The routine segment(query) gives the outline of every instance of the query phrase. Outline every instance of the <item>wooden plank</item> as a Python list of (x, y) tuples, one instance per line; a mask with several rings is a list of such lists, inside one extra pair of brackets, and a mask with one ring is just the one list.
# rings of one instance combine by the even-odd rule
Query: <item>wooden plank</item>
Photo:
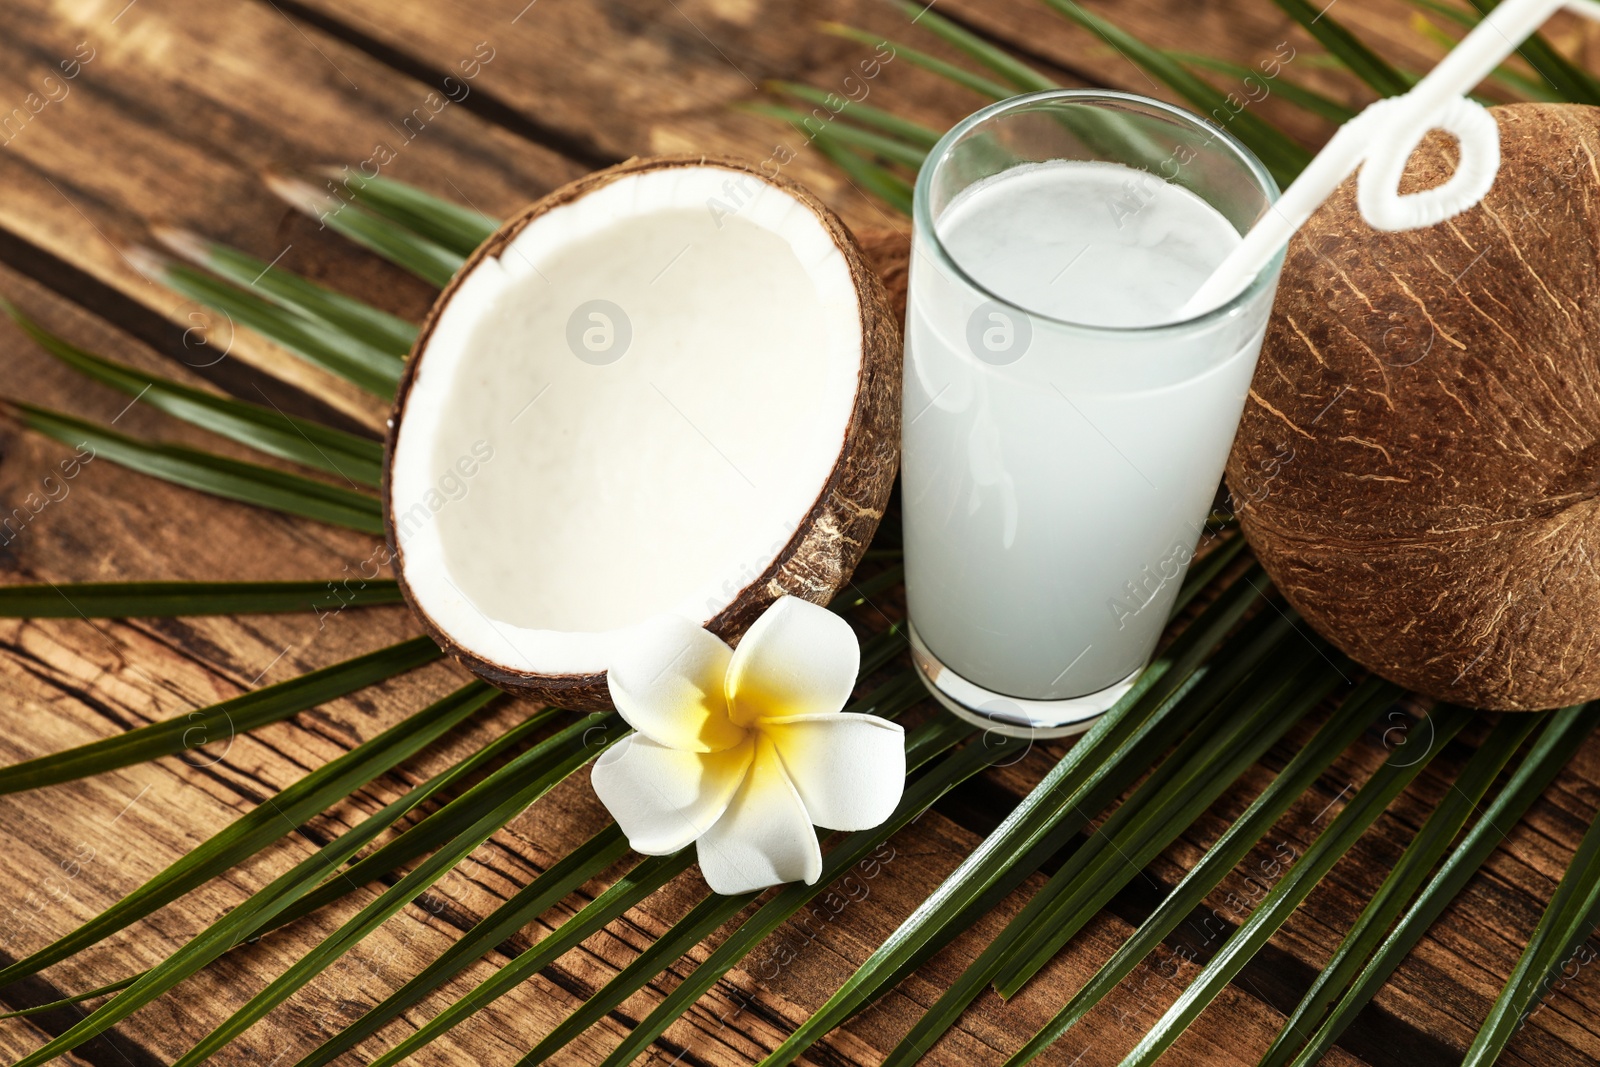
[[(252, 171), (267, 162), (343, 158), (425, 94), (418, 72), (446, 69), (483, 28), (500, 33), (473, 108), (461, 107), (402, 152), (394, 173), (500, 213), (589, 163), (640, 150), (757, 151), (774, 127), (725, 110), (767, 76), (827, 83), (858, 60), (858, 47), (816, 36), (798, 14), (731, 2), (682, 5), (681, 14), (642, 5), (537, 7), (539, 33), (463, 4), (428, 17), (367, 4), (289, 6), (287, 19), (261, 4), (219, 15), (197, 4), (143, 2), (120, 21), (59, 110), (44, 112), (0, 158), (0, 178), (17, 199), (0, 210), (14, 259), (43, 249), (72, 270), (48, 283), (83, 300), (87, 278), (131, 304), (174, 313), (132, 276), (96, 231), (138, 233), (149, 218), (170, 217), (270, 256), (285, 243), (308, 255), (293, 265), (415, 316), (430, 294), (284, 213), (255, 187)], [(20, 843), (0, 860), (0, 887), (22, 889), (50, 876), (80, 843), (108, 842), (21, 952), (94, 912), (253, 802), (459, 680), (443, 666), (386, 689), (382, 699), (354, 698), (240, 741), (212, 768), (167, 761), (0, 803), (0, 818)], [(8, 623), (0, 681), (15, 706), (31, 709), (1, 743), (8, 760), (98, 736), (203, 703), (288, 674), (413, 632), (400, 609), (339, 617), (328, 633), (287, 618), (96, 624)], [(326, 574), (370, 551), (370, 540), (177, 491), (100, 467), (36, 520), (3, 563), (15, 577), (292, 577)], [(1594, 806), (1597, 755), (1592, 745), (1379, 1000), (1385, 1019), (1459, 1048), (1494, 995)], [(745, 1063), (767, 1050), (822, 1000), (978, 839), (969, 811), (952, 802), (967, 826), (935, 814), (896, 841), (897, 858), (869, 899), (815, 936), (795, 922), (765, 947), (806, 946), (771, 980), (754, 957), (669, 1031), (664, 1047), (694, 1063)], [(410, 975), (459, 931), (598, 825), (601, 816), (580, 775), (480, 851), (480, 864), (447, 879), (426, 907), (411, 908), (228, 1053), (292, 1057)], [(693, 874), (429, 1051), (426, 1062), (509, 1062), (705, 891)], [(929, 1062), (994, 1062), (1040, 1024), (1139, 918), (1140, 892), (1129, 891), (1010, 1005), (985, 996)], [(330, 926), (321, 919), (247, 949), (121, 1029), (168, 1062)], [(1407, 800), (1274, 942), (1283, 961), (1307, 969), (1323, 961), (1424, 810)], [(282, 849), (142, 924), (136, 933), (51, 972), (67, 990), (149, 963), (289, 861), (302, 845)], [(874, 1062), (1022, 901), (1027, 888), (890, 997), (831, 1038), (820, 1059)], [(1249, 1063), (1279, 1019), (1252, 989), (1237, 988), (1187, 1034), (1173, 1059)], [(1594, 983), (1581, 974), (1519, 1038), (1516, 1053), (1529, 1063), (1566, 1063), (1593, 1054)], [(8, 8), (0, 86), (17, 93), (77, 39), (78, 25), (42, 3)], [(1140, 974), (1085, 1023), (1086, 1063), (1112, 1062), (1176, 992), (1160, 973)], [(170, 359), (3, 271), (0, 286), (54, 326), (115, 356), (172, 372)], [(1266, 5), (1232, 5), (1193, 31), (1164, 4), (1144, 3), (1124, 18), (1180, 30), (1169, 43), (1212, 43), (1244, 62), (1274, 24), (1249, 20)], [(1060, 22), (1019, 5), (991, 17), (971, 7), (961, 17), (1097, 79), (1112, 62), (1085, 42), (1053, 51)], [(124, 400), (89, 388), (16, 344), (6, 364), (21, 394), (110, 420)], [(1382, 748), (1355, 748), (1277, 830), (1303, 852), (1326, 805), (1373, 769)], [(1156, 885), (1171, 885), (1265, 778), (1254, 773), (1148, 872)], [(51, 444), (4, 426), (0, 500), (28, 491), (57, 458)], [(881, 82), (928, 122), (947, 122), (975, 104), (891, 64)], [(578, 1043), (563, 1060), (592, 1063), (675, 980), (670, 976)], [(312, 827), (323, 833), (348, 825), (421, 771), (385, 780)], [(809, 154), (793, 170), (830, 192), (856, 221), (878, 217)], [(991, 776), (988, 798), (1020, 796), (1060, 747)], [(135, 407), (119, 424), (179, 441), (205, 439)], [(840, 3), (823, 14), (904, 33), (877, 9)], [(0, 1032), (22, 1049), (40, 1035), (18, 1024)], [(1440, 796), (1448, 778), (1430, 770), (1417, 795)], [(471, 737), (481, 740), (518, 713), (511, 705)], [(424, 768), (466, 751), (471, 738), (443, 747)], [(343, 409), (371, 419), (374, 409), (334, 392)], [(1218, 892), (1243, 894), (1248, 863)], [(433, 1000), (384, 1037), (432, 1015)], [(548, 927), (536, 923), (513, 943), (528, 944)], [(1339, 1051), (1328, 1062), (1364, 1062)]]
[[(387, 267), (287, 210), (258, 180), (264, 167), (333, 164), (359, 168), (385, 145), (393, 156), (383, 173), (416, 181), (502, 214), (582, 172), (584, 167), (442, 100), (432, 89), (283, 16), (269, 4), (215, 5), (144, 0), (113, 21), (112, 4), (90, 19), (43, 0), (27, 0), (0, 11), (0, 101), (19, 106), (76, 55), (84, 56), (75, 79), (51, 82), (60, 98), (17, 127), (0, 154), (0, 179), (8, 193), (0, 207), (1, 258), (31, 273), (43, 249), (60, 262), (46, 279), (197, 369), (214, 360), (216, 348), (232, 346), (228, 368), (242, 360), (298, 385), (372, 427), (381, 426), (383, 407), (352, 388), (211, 317), (192, 318), (200, 308), (142, 279), (119, 247), (145, 241), (152, 221), (183, 225), (307, 273), (414, 318), (426, 311), (434, 290)], [(208, 323), (213, 346), (202, 357), (182, 342), (183, 330)]]
[(599, 7), (569, 4), (531, 5), (512, 23), (511, 15), (465, 0), (445, 0), (430, 10), (396, 8), (379, 0), (299, 0), (290, 8), (358, 45), (437, 70), (474, 41), (488, 38), (519, 59), (484, 70), (478, 85), (485, 96), (609, 157), (695, 151), (775, 160), (784, 173), (818, 190), (853, 225), (887, 225), (904, 230), (906, 222), (849, 184), (809, 141), (779, 122), (734, 110), (740, 104), (769, 99), (760, 86), (769, 79), (797, 81), (943, 129), (986, 101), (927, 73), (877, 48), (823, 34), (816, 23), (831, 20), (905, 38), (926, 50), (954, 60), (959, 54), (907, 26), (888, 6), (853, 0), (833, 0), (817, 5), (760, 4), (743, 0), (684, 0), (667, 5), (631, 0)]

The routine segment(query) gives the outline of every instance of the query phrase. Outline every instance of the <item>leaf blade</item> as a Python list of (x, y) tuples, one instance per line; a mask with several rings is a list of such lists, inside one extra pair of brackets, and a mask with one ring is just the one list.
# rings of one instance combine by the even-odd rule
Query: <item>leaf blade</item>
[(288, 718), (295, 714), (441, 659), (444, 654), (430, 638), (419, 637), (176, 717), (147, 725), (106, 739), (0, 768), (0, 795), (39, 788), (178, 753), (203, 744), (227, 731), (246, 731)]
[(295, 475), (177, 445), (141, 441), (87, 421), (17, 401), (7, 401), (29, 427), (72, 446), (93, 448), (94, 454), (144, 474), (214, 495), (373, 534), (383, 534), (381, 506), (377, 497)]
[(348, 580), (335, 591), (333, 582), (311, 581), (231, 582), (180, 581), (52, 583), (0, 586), (0, 618), (142, 618), (306, 612), (334, 614), (341, 610), (403, 603), (398, 583), (391, 579), (361, 580), (357, 588), (348, 588)]
[(80, 373), (177, 418), (263, 452), (376, 488), (382, 474), (382, 443), (304, 419), (298, 419), (272, 408), (213, 394), (106, 359), (70, 343), (48, 331), (7, 302), (0, 300), (0, 308), (54, 358)]

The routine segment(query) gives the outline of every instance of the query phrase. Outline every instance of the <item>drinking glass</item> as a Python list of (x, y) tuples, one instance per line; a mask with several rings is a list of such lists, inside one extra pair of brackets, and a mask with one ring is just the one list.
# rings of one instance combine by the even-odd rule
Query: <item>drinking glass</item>
[[(1210, 512), (1263, 340), (1282, 255), (1228, 303), (1190, 318), (1146, 326), (1108, 327), (1065, 321), (1018, 305), (1008, 292), (989, 291), (941, 241), (940, 219), (966, 189), (1015, 167), (1058, 160), (1118, 163), (1140, 172), (1108, 210), (1137, 208), (1142, 182), (1171, 182), (1198, 196), (1242, 234), (1269, 208), (1279, 191), (1263, 165), (1224, 129), (1175, 106), (1118, 92), (1062, 90), (1015, 97), (981, 110), (947, 132), (926, 159), (915, 187), (903, 404), (903, 510), (906, 582), (913, 658), (933, 696), (953, 712), (999, 733), (1051, 737), (1080, 732), (1125, 694), (1151, 658)], [(1067, 270), (1024, 238), (1004, 253), (1026, 270)], [(1095, 270), (1092, 246), (1071, 269)]]

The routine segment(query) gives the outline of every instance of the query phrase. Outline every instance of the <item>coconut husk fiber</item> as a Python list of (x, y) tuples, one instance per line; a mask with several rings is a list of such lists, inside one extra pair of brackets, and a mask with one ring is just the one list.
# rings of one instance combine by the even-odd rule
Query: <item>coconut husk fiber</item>
[[(1312, 626), (1365, 667), (1430, 696), (1488, 709), (1540, 710), (1600, 697), (1600, 251), (1600, 109), (1578, 105), (1522, 104), (1491, 108), (1502, 137), (1502, 167), (1482, 204), (1444, 223), (1412, 232), (1380, 233), (1363, 223), (1356, 206), (1354, 180), (1346, 181), (1291, 242), (1262, 356), (1226, 473), (1245, 534), (1281, 592)], [(1453, 141), (1436, 132), (1413, 154), (1402, 193), (1442, 183), (1454, 164)]]

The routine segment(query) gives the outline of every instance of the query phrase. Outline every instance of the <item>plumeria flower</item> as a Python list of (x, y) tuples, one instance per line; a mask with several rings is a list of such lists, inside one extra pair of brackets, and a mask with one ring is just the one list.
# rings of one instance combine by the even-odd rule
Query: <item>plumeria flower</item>
[(860, 649), (850, 625), (832, 611), (794, 597), (781, 597), (754, 623), (735, 650), (690, 620), (664, 616), (640, 626), (607, 671), (614, 706), (635, 731), (603, 754), (592, 769), (592, 785), (638, 853), (668, 855), (695, 842), (703, 875), (715, 892), (735, 895), (794, 880), (815, 883), (823, 866), (815, 826), (835, 830), (865, 830), (886, 821), (899, 802), (905, 779), (904, 731), (899, 725), (873, 715), (842, 713), (859, 671)]

